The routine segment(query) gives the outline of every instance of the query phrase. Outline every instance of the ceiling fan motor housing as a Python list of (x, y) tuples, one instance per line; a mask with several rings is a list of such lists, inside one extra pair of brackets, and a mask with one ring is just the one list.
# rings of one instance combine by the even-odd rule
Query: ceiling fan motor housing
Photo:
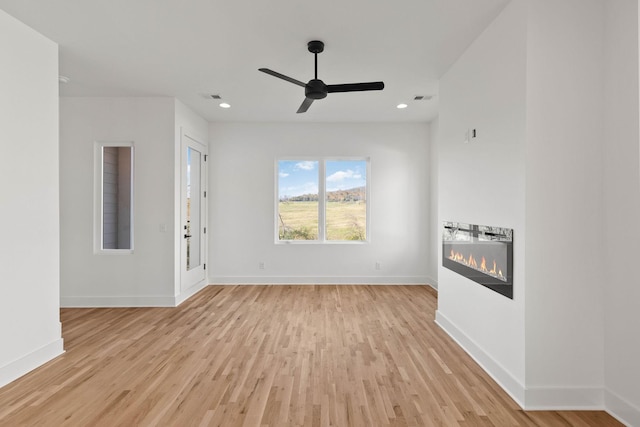
[(310, 52), (315, 54), (323, 52), (324, 48), (324, 44), (322, 41), (314, 40), (309, 42), (308, 41), (307, 47), (308, 45), (308, 49)]
[(328, 92), (327, 86), (322, 80), (316, 79), (312, 79), (306, 84), (305, 89), (305, 94), (306, 98), (317, 99), (322, 99), (326, 97)]

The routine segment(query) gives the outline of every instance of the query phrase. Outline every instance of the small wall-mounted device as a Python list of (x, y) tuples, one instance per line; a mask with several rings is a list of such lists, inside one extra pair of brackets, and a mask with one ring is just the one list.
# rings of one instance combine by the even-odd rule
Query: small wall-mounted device
[(465, 138), (463, 142), (465, 143), (465, 144), (470, 142), (477, 137), (477, 133), (476, 129), (467, 129), (467, 131), (465, 133)]

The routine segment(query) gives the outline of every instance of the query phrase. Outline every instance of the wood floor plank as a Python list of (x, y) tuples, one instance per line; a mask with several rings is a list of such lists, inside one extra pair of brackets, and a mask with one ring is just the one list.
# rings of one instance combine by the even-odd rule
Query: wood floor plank
[(605, 412), (525, 412), (461, 349), (434, 323), (438, 294), (427, 286), (308, 285), (258, 286), (209, 286), (177, 308), (62, 309), (61, 314), (66, 353), (0, 390), (0, 426), (267, 426), (354, 427), (397, 426), (621, 426)]

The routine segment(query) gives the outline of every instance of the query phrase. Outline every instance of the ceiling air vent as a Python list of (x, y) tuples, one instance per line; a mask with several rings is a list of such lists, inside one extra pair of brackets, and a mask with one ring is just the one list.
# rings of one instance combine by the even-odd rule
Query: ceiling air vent
[(206, 99), (210, 99), (219, 100), (223, 98), (218, 94), (212, 94), (205, 93), (201, 94), (201, 96)]

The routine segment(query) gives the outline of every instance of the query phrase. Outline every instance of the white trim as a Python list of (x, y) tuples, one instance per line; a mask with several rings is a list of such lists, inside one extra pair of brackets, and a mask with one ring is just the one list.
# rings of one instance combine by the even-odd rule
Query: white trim
[(4, 386), (26, 374), (53, 359), (64, 353), (63, 343), (63, 339), (59, 338), (44, 346), (4, 366), (0, 367), (0, 387)]
[(455, 341), (502, 387), (504, 391), (512, 397), (519, 406), (525, 410), (604, 410), (604, 400), (602, 387), (537, 387), (525, 387), (475, 342), (463, 332), (439, 311), (436, 311), (436, 323)]
[(438, 290), (438, 281), (430, 276), (427, 276), (426, 279), (426, 283), (433, 288), (437, 290)]
[(207, 280), (203, 280), (181, 293), (175, 297), (175, 307), (181, 304), (192, 296), (199, 292), (201, 290), (208, 286)]
[(391, 277), (367, 276), (354, 276), (350, 277), (328, 276), (300, 276), (296, 277), (288, 276), (213, 276), (209, 278), (209, 283), (217, 285), (228, 284), (233, 285), (248, 284), (287, 284), (346, 284), (344, 285), (355, 284), (388, 285), (427, 285), (426, 277), (422, 276), (395, 276)]
[(174, 296), (75, 296), (61, 297), (61, 308), (121, 308), (144, 307), (176, 307), (206, 287), (208, 284), (206, 280), (202, 280), (182, 293)]
[(149, 307), (176, 307), (176, 296), (63, 296), (61, 299), (61, 308), (94, 308)]
[(633, 405), (612, 391), (605, 388), (604, 393), (604, 400), (606, 411), (612, 416), (622, 423), (628, 426), (640, 426), (640, 408)]
[[(93, 227), (94, 231), (94, 254), (98, 255), (129, 255), (134, 253), (134, 241), (135, 237), (134, 228), (135, 197), (136, 197), (134, 184), (136, 171), (135, 162), (135, 146), (134, 141), (94, 141), (94, 223)], [(130, 249), (102, 249), (103, 229), (103, 147), (131, 147), (131, 184), (130, 219)]]
[(96, 254), (105, 255), (129, 255), (134, 253), (133, 249), (100, 249), (96, 248), (94, 253)]
[(604, 410), (604, 399), (602, 387), (539, 387), (527, 387), (525, 391), (525, 410), (556, 410), (560, 411), (565, 410)]
[(525, 388), (510, 372), (497, 362), (476, 343), (463, 332), (439, 311), (436, 311), (436, 317), (435, 322), (457, 343), (503, 388), (505, 392), (511, 396), (520, 407), (524, 408), (525, 396)]

